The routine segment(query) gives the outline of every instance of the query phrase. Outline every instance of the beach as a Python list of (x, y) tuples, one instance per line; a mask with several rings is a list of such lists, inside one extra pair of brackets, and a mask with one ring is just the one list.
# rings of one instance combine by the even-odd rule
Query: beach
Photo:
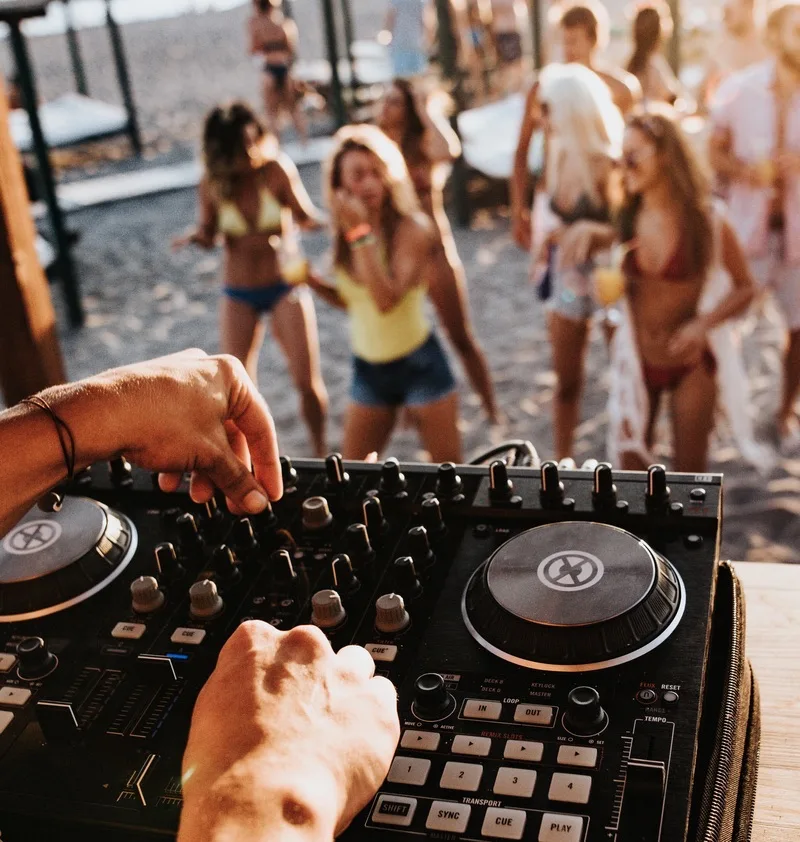
[[(70, 378), (79, 378), (101, 369), (194, 346), (216, 352), (220, 253), (189, 250), (173, 254), (169, 240), (192, 224), (196, 210), (192, 190), (87, 209), (70, 215), (70, 224), (82, 233), (75, 255), (87, 311), (87, 326), (80, 331), (68, 330), (59, 284), (52, 286)], [(550, 366), (544, 309), (527, 280), (528, 257), (511, 242), (506, 208), (477, 214), (470, 229), (456, 229), (456, 240), (467, 270), (477, 333), (487, 353), (507, 423), (502, 429), (490, 429), (458, 366), (465, 450), (470, 455), (504, 438), (530, 438), (544, 458), (551, 454), (550, 409), (554, 380)], [(123, 32), (150, 163), (194, 157), (203, 113), (216, 102), (240, 95), (257, 103), (259, 75), (244, 52), (245, 6), (224, 11), (127, 24)], [(723, 555), (736, 559), (800, 561), (800, 457), (786, 460), (763, 477), (738, 457), (724, 428), (714, 446), (712, 469), (726, 473)], [(777, 313), (769, 303), (747, 321), (744, 343), (758, 430), (766, 440), (773, 440), (772, 419), (778, 399), (781, 330)], [(307, 453), (306, 434), (297, 413), (297, 400), (281, 356), (268, 335), (259, 366), (259, 384), (274, 414), (283, 451), (297, 457)], [(331, 445), (338, 446), (349, 383), (349, 354), (345, 316), (318, 301), (317, 306), (325, 381), (331, 398)], [(586, 394), (575, 456), (577, 460), (605, 455), (607, 353), (598, 328), (590, 350)], [(49, 98), (70, 89), (67, 54), (63, 36), (45, 36), (29, 41), (43, 96)], [(93, 94), (118, 101), (105, 32), (89, 28), (80, 33)], [(323, 56), (318, 6), (309, 0), (295, 0), (304, 57)], [(106, 147), (105, 164), (88, 151), (74, 159), (70, 179), (101, 170), (128, 153), (123, 139)], [(384, 3), (353, 0), (359, 37), (368, 37), (381, 27)], [(413, 432), (400, 430), (387, 453), (403, 459), (421, 458)], [(300, 172), (314, 200), (321, 201), (320, 167), (311, 165)], [(306, 248), (313, 259), (321, 262), (329, 244), (325, 233), (306, 237)], [(656, 455), (668, 460), (668, 449)]]

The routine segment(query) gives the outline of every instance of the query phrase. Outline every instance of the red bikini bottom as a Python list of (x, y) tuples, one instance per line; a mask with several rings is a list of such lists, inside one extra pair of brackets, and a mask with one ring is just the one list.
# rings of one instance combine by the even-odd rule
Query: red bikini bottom
[[(673, 391), (687, 375), (697, 367), (693, 365), (677, 366), (654, 366), (643, 362), (642, 366), (645, 383), (650, 391)], [(705, 350), (699, 364), (711, 375), (715, 375), (717, 369), (716, 360), (710, 350)]]

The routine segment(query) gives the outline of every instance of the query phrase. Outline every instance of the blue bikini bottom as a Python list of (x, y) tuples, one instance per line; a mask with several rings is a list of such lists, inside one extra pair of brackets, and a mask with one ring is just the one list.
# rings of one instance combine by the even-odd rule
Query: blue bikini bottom
[(264, 286), (251, 288), (237, 288), (223, 287), (222, 293), (230, 299), (247, 305), (259, 313), (269, 313), (284, 296), (294, 288), (283, 281)]

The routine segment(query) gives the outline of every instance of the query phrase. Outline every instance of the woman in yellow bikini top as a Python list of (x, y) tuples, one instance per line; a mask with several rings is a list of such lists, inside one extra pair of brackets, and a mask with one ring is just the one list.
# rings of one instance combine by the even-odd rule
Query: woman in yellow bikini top
[(425, 312), (428, 263), (436, 241), (431, 221), (422, 213), (403, 158), (397, 146), (376, 127), (363, 125), (346, 127), (336, 135), (334, 151), (327, 167), (326, 183), (335, 231), (334, 256), (334, 286), (311, 274), (309, 284), (329, 302), (348, 311), (353, 364), (351, 400), (346, 414), (343, 449), (346, 458), (361, 459), (386, 447), (401, 408), (409, 406), (424, 445), (434, 461), (459, 461), (461, 457), (456, 386), (448, 361)]
[(321, 215), (311, 201), (292, 162), (278, 151), (277, 142), (268, 134), (252, 110), (245, 103), (238, 102), (213, 109), (206, 119), (203, 142), (205, 173), (199, 189), (200, 217), (196, 230), (176, 241), (176, 245), (191, 243), (211, 249), (221, 234), (224, 244), (223, 293), (221, 301), (221, 348), (242, 360), (255, 382), (261, 341), (260, 320), (269, 313), (273, 329), (302, 398), (301, 402), (314, 453), (321, 456), (328, 452), (325, 437), (326, 394), (319, 369), (319, 356), (315, 312), (307, 289), (293, 287), (281, 273), (276, 245), (290, 233), (293, 222), (305, 228), (319, 227)]

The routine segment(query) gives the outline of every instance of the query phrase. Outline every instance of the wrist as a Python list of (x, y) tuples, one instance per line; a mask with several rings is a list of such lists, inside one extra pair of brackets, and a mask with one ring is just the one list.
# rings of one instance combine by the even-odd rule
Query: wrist
[(194, 842), (200, 838), (208, 842), (240, 842), (243, 838), (250, 842), (332, 842), (344, 805), (345, 796), (335, 784), (333, 776), (320, 771), (318, 767), (301, 775), (295, 771), (287, 774), (287, 765), (277, 767), (262, 758), (252, 758), (236, 764), (210, 786), (194, 788), (187, 779), (184, 794), (184, 802), (177, 842)]
[(372, 235), (373, 231), (372, 226), (366, 222), (360, 222), (346, 230), (344, 234), (345, 241), (352, 246), (352, 245), (365, 237)]

